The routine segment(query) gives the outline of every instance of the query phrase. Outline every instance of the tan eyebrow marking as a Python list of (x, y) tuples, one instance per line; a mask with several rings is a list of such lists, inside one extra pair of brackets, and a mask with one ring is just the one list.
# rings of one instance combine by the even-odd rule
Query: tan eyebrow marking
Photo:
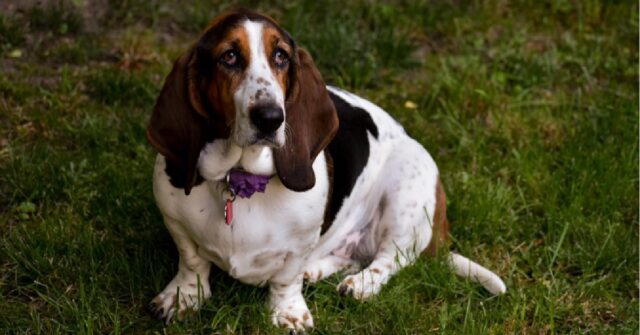
[[(238, 75), (232, 72), (224, 71), (219, 67), (215, 66), (214, 71), (216, 78), (210, 83), (207, 89), (207, 94), (214, 110), (219, 111), (224, 115), (227, 126), (231, 126), (236, 120), (235, 110), (233, 100), (233, 94), (242, 81), (243, 75)], [(222, 37), (216, 45), (212, 46), (210, 53), (214, 57), (218, 57), (224, 52), (232, 47), (238, 51), (239, 56), (243, 58), (246, 63), (250, 62), (250, 56), (247, 33), (240, 25), (228, 31), (226, 35)]]
[(284, 50), (292, 58), (291, 52), (292, 48), (284, 39), (278, 30), (272, 26), (266, 25), (263, 30), (263, 37), (265, 53), (269, 59), (269, 65), (274, 76), (277, 80), (282, 92), (286, 92), (288, 75), (287, 77), (287, 71), (283, 71), (275, 68), (271, 58), (275, 49), (280, 48)]

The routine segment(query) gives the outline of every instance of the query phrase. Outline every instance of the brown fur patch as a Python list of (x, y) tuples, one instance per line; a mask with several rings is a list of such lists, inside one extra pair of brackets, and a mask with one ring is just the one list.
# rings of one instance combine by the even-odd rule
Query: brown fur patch
[(177, 294), (173, 294), (171, 297), (171, 303), (169, 304), (169, 308), (176, 305), (177, 298)]
[[(298, 323), (298, 319), (294, 317), (290, 316), (285, 316), (285, 319), (289, 321), (290, 323), (294, 325)], [(289, 306), (290, 308), (291, 310), (291, 306)]]
[(158, 296), (156, 297), (151, 301), (157, 306), (161, 306), (162, 304), (163, 300), (160, 296)]
[(373, 268), (372, 267), (371, 272), (378, 274), (382, 273), (381, 272), (381, 270), (377, 268)]
[(263, 34), (262, 38), (264, 45), (264, 51), (270, 65), (272, 73), (277, 80), (282, 92), (286, 92), (288, 85), (288, 72), (289, 66), (282, 68), (277, 67), (272, 57), (275, 49), (279, 48), (285, 51), (290, 59), (292, 56), (292, 47), (286, 41), (285, 37), (281, 35), (279, 31), (274, 27), (269, 25), (265, 25), (262, 32)]
[(449, 241), (449, 225), (446, 214), (446, 196), (439, 176), (436, 187), (436, 204), (432, 225), (432, 238), (427, 248), (422, 253), (422, 255), (435, 256), (440, 248), (447, 246)]
[(184, 320), (187, 312), (187, 309), (183, 309), (178, 312), (178, 320)]
[[(244, 71), (226, 68), (223, 64), (216, 63), (213, 68), (213, 77), (207, 89), (207, 96), (214, 110), (224, 115), (228, 127), (231, 128), (235, 119), (235, 107), (233, 96), (238, 87), (245, 78)], [(245, 30), (241, 27), (231, 29), (211, 51), (214, 59), (218, 59), (226, 52), (232, 49), (238, 53), (238, 57), (248, 64), (251, 61), (248, 36)]]

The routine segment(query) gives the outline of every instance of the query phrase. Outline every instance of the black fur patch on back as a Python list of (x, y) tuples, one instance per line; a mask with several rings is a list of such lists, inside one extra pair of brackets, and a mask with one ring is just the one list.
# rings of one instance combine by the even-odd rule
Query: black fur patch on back
[(368, 161), (370, 151), (368, 137), (369, 132), (376, 138), (378, 137), (378, 129), (368, 112), (360, 108), (352, 106), (330, 91), (328, 92), (336, 108), (339, 120), (339, 129), (331, 143), (325, 149), (331, 157), (333, 165), (332, 193), (329, 200), (329, 211), (325, 217), (325, 222), (322, 228), (322, 234), (328, 229), (342, 205), (345, 198), (349, 196), (357, 180)]

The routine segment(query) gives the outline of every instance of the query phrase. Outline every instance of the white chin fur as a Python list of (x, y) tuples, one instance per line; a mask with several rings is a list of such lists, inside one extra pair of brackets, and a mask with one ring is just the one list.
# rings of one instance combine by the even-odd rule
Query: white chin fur
[(248, 172), (257, 175), (271, 175), (275, 174), (275, 168), (273, 159), (272, 148), (262, 145), (254, 145), (245, 148), (244, 147), (240, 161), (241, 167)]
[(272, 148), (264, 145), (254, 145), (243, 148), (239, 146), (231, 141), (220, 140), (216, 140), (207, 144), (201, 153), (199, 159), (199, 173), (207, 180), (215, 181), (224, 179), (230, 169), (236, 167), (240, 167), (252, 174), (270, 176), (276, 174), (273, 158)]
[(240, 160), (243, 152), (242, 148), (229, 141), (221, 140), (215, 140), (211, 143), (208, 143), (201, 152), (198, 162), (200, 174), (207, 180), (222, 180), (231, 168), (235, 166)]

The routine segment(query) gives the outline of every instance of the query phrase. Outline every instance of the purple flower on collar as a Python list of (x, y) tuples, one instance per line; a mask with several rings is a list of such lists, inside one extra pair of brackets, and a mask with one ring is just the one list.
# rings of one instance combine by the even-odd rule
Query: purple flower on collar
[(250, 198), (255, 192), (259, 192), (263, 193), (270, 178), (270, 176), (265, 176), (255, 175), (239, 169), (233, 169), (229, 171), (229, 187), (234, 193), (242, 198)]

